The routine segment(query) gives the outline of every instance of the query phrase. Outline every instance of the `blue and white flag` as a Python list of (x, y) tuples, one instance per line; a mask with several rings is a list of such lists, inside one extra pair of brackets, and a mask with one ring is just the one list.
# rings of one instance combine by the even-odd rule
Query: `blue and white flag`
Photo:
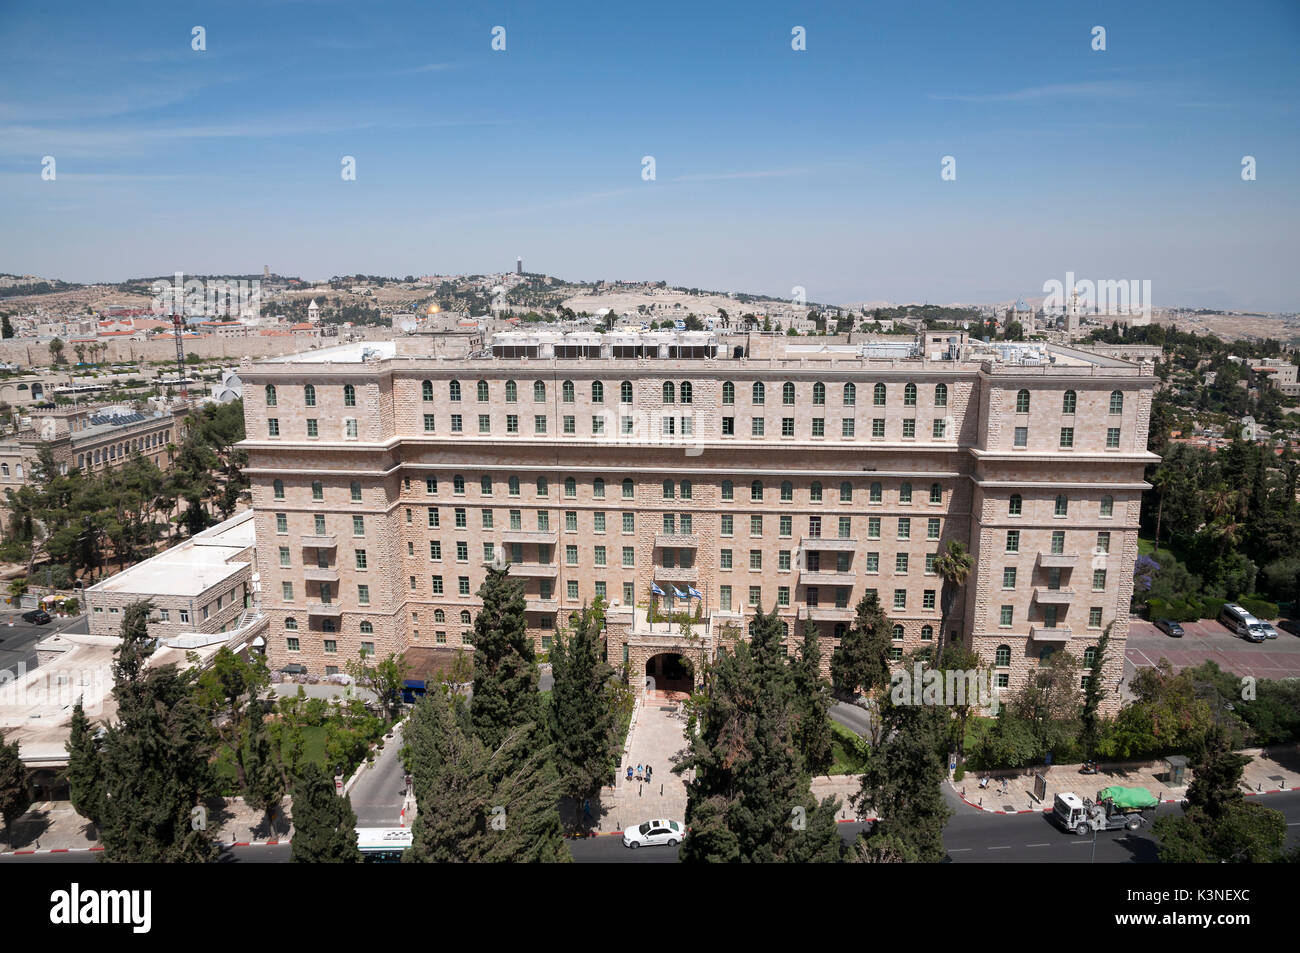
[(655, 583), (652, 582), (652, 584), (650, 588), (652, 593), (662, 596), (665, 595), (664, 591)]
[(686, 593), (684, 593), (675, 586), (672, 586), (675, 597), (681, 599), (685, 600), (689, 598)]
[(698, 590), (692, 587), (688, 586), (688, 591), (690, 598), (698, 599), (702, 599), (702, 593)]

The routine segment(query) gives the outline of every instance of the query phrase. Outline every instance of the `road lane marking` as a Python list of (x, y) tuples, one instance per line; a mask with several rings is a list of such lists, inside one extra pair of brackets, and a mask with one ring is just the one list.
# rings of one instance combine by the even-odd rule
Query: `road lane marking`
[(1011, 849), (1010, 845), (1003, 846), (992, 846), (985, 848), (989, 850), (994, 850)]
[(1025, 845), (1028, 847), (1045, 847), (1052, 846), (1048, 843), (1042, 843), (1040, 844), (1033, 844)]

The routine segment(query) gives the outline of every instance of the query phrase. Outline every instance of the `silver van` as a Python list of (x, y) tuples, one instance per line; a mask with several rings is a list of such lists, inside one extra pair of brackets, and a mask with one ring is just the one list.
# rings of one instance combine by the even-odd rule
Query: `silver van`
[(1264, 642), (1267, 636), (1262, 623), (1240, 605), (1228, 603), (1223, 606), (1219, 619), (1229, 630), (1249, 641), (1256, 642)]

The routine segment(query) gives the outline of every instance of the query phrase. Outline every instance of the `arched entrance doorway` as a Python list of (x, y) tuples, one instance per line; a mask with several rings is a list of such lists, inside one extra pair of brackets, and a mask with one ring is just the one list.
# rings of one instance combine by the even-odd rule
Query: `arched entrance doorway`
[(647, 687), (652, 687), (658, 691), (669, 691), (690, 693), (694, 685), (693, 668), (687, 659), (679, 653), (668, 652), (654, 655), (647, 660), (645, 668), (647, 679)]

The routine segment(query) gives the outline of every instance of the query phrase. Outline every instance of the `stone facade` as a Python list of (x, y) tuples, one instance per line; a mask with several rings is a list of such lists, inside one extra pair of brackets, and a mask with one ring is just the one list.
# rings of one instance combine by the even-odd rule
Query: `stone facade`
[(775, 355), (768, 358), (558, 360), (424, 357), (341, 348), (244, 367), (247, 441), (270, 661), (320, 674), (342, 669), (363, 645), (383, 655), (413, 646), (469, 642), (486, 561), (504, 559), (524, 581), (530, 632), (544, 652), (557, 626), (600, 593), (610, 605), (608, 657), (638, 675), (655, 655), (703, 649), (642, 631), (627, 608), (649, 604), (652, 583), (668, 594), (691, 587), (714, 634), (730, 619), (742, 633), (750, 605), (777, 606), (794, 642), (810, 616), (820, 629), (826, 661), (863, 593), (874, 588), (898, 632), (898, 655), (932, 643), (940, 621), (941, 580), (926, 565), (952, 539), (970, 548), (976, 565), (948, 628), (996, 663), (1009, 686), (1022, 683), (1044, 654), (1063, 647), (1080, 657), (1113, 622), (1112, 661), (1122, 667), (1143, 472), (1152, 377), (1149, 369), (1069, 348), (1051, 348), (1051, 362), (1012, 362), (970, 347), (959, 359), (870, 359), (833, 354), (782, 359), (782, 342), (764, 342)]

